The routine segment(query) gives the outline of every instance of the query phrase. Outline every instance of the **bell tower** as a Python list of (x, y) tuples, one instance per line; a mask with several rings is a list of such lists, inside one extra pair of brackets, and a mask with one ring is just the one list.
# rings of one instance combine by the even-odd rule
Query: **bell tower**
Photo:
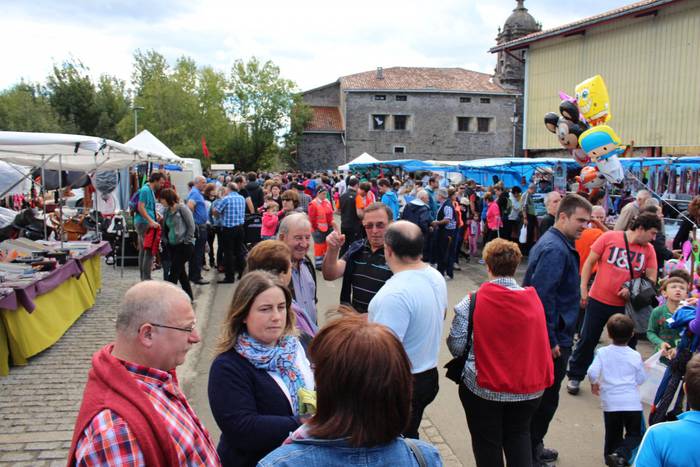
[[(524, 0), (516, 0), (516, 6), (506, 21), (502, 29), (499, 29), (496, 39), (498, 45), (541, 31), (542, 27), (533, 17), (524, 6)], [(524, 65), (525, 55), (525, 51), (518, 51), (507, 53), (501, 50), (498, 54), (495, 72), (495, 78), (502, 86), (516, 89), (522, 91), (524, 84), (524, 73), (525, 69)]]

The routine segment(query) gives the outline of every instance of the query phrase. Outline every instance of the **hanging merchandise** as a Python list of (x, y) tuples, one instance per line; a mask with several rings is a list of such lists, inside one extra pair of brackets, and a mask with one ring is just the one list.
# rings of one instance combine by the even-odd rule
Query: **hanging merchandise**
[(607, 123), (611, 118), (609, 98), (607, 88), (603, 79), (599, 74), (578, 84), (575, 89), (575, 95), (579, 110), (589, 125), (595, 126)]

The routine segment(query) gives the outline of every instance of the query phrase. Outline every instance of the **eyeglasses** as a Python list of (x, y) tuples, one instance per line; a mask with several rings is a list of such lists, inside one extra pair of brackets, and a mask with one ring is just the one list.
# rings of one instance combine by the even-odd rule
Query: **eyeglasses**
[(170, 329), (176, 330), (188, 333), (192, 333), (195, 329), (196, 323), (189, 327), (185, 328), (159, 324), (153, 323), (148, 323), (152, 325), (151, 326)]
[(363, 227), (367, 230), (371, 230), (375, 229), (380, 230), (386, 228), (387, 223), (380, 222), (376, 222), (378, 223), (369, 223), (363, 224)]

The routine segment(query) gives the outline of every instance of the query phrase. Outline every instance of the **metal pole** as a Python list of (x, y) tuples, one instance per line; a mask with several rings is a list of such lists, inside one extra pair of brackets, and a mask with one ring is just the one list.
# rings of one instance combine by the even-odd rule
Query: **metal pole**
[(121, 237), (122, 235), (121, 242), (121, 267), (120, 278), (123, 278), (124, 274), (124, 269), (125, 247), (125, 237), (127, 232), (126, 219), (124, 215), (122, 215), (122, 226)]
[[(59, 178), (58, 176), (59, 184), (59, 229), (60, 235), (61, 249), (65, 248), (64, 247), (64, 227), (62, 207), (63, 202), (62, 169), (62, 154), (59, 153)], [(77, 152), (77, 146), (76, 149)]]
[(47, 227), (47, 214), (45, 202), (45, 197), (44, 188), (46, 184), (45, 178), (44, 155), (42, 155), (41, 175), (42, 199), (42, 205), (44, 213), (44, 220), (43, 224), (44, 230), (44, 240), (48, 240)]

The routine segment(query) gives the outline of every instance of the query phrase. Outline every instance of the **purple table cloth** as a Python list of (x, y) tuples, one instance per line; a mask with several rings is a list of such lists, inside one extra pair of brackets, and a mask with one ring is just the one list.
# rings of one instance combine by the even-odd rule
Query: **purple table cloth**
[(77, 257), (68, 259), (65, 264), (61, 265), (40, 279), (30, 283), (14, 286), (6, 283), (6, 288), (13, 288), (11, 292), (0, 299), (0, 309), (16, 310), (19, 306), (23, 306), (28, 312), (34, 311), (35, 307), (34, 299), (39, 295), (45, 294), (56, 288), (71, 277), (80, 277), (84, 270), (81, 262), (97, 255), (107, 255), (111, 251), (111, 247), (108, 242), (104, 241), (87, 250), (84, 254)]

